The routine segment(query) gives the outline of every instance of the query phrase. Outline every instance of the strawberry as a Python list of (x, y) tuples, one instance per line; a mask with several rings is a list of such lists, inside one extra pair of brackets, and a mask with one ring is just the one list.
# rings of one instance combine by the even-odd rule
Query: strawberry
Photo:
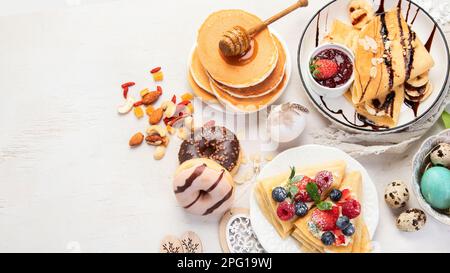
[(338, 71), (338, 67), (337, 63), (331, 60), (325, 59), (317, 59), (312, 62), (310, 66), (310, 70), (314, 78), (319, 80), (323, 80), (328, 79), (334, 76)]
[(331, 231), (337, 229), (336, 226), (336, 222), (339, 216), (339, 207), (335, 206), (333, 206), (331, 210), (324, 210), (324, 211), (317, 209), (314, 210), (312, 214), (312, 220), (317, 226), (321, 231)]
[(342, 232), (341, 230), (337, 229), (338, 230), (334, 230), (333, 233), (335, 234), (336, 238), (335, 244), (338, 246), (345, 244), (345, 236)]
[(361, 206), (359, 202), (357, 200), (353, 199), (347, 199), (349, 200), (345, 201), (341, 204), (342, 212), (343, 215), (348, 217), (349, 219), (353, 219), (359, 216), (361, 212)]
[(296, 184), (299, 190), (294, 199), (295, 199), (296, 202), (311, 202), (313, 201), (308, 194), (306, 190), (306, 187), (308, 183), (315, 183), (315, 181), (309, 177), (308, 176), (304, 176), (302, 180)]
[(340, 200), (341, 200), (340, 203), (344, 203), (343, 202), (350, 199), (351, 197), (351, 193), (349, 189), (346, 189), (342, 190), (342, 196)]
[(279, 218), (283, 221), (288, 221), (292, 219), (294, 217), (295, 213), (294, 205), (286, 201), (283, 201), (285, 202), (280, 203), (277, 209), (277, 214)]

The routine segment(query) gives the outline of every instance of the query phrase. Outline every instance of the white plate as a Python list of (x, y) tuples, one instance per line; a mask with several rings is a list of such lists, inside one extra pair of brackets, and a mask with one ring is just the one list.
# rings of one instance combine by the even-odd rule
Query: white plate
[[(225, 106), (220, 103), (205, 102), (206, 104), (215, 110), (222, 112), (234, 113), (241, 114), (249, 114), (253, 113), (258, 112), (265, 109), (272, 104), (278, 100), (285, 91), (289, 83), (291, 77), (292, 65), (291, 55), (288, 47), (286, 42), (282, 36), (278, 32), (271, 28), (270, 29), (271, 33), (277, 37), (284, 49), (286, 54), (286, 80), (285, 84), (283, 88), (276, 96), (272, 98), (271, 102), (261, 107), (257, 110), (248, 112), (236, 111), (232, 112), (230, 108), (226, 108)], [(195, 43), (192, 48), (189, 56), (188, 65), (188, 71), (190, 70), (192, 55), (197, 47)]]
[[(402, 130), (413, 124), (425, 116), (429, 112), (433, 111), (445, 97), (449, 83), (448, 79), (449, 67), (449, 51), (445, 37), (438, 25), (425, 11), (412, 2), (406, 0), (385, 0), (385, 10), (388, 10), (396, 6), (401, 1), (402, 13), (410, 25), (415, 17), (412, 28), (425, 45), (435, 26), (437, 27), (433, 37), (432, 47), (430, 52), (435, 62), (435, 66), (430, 70), (430, 80), (433, 85), (433, 92), (431, 96), (419, 106), (417, 118), (415, 117), (413, 111), (405, 105), (402, 106), (399, 122), (396, 128), (375, 130), (377, 129), (365, 125), (357, 119), (355, 122), (355, 111), (353, 105), (343, 97), (335, 99), (324, 98), (324, 101), (314, 92), (307, 74), (309, 70), (308, 66), (309, 62), (308, 57), (316, 46), (316, 42), (320, 42), (326, 34), (331, 28), (332, 23), (336, 19), (349, 23), (347, 8), (349, 0), (336, 0), (326, 5), (311, 19), (306, 28), (300, 41), (298, 55), (298, 66), (304, 87), (309, 98), (315, 107), (328, 119), (346, 129), (354, 131), (381, 132), (393, 132)], [(373, 3), (375, 11), (380, 4), (380, 0), (375, 0)], [(336, 113), (341, 109), (343, 113)]]
[[(362, 208), (363, 216), (372, 239), (378, 224), (379, 215), (377, 189), (364, 167), (360, 163), (339, 149), (317, 145), (305, 145), (285, 151), (279, 155), (265, 166), (258, 177), (258, 181), (265, 178), (270, 177), (289, 170), (289, 166), (312, 165), (335, 160), (344, 160), (347, 164), (347, 171), (361, 171), (363, 182), (363, 195)], [(294, 238), (290, 237), (284, 240), (280, 237), (275, 229), (267, 220), (260, 209), (255, 197), (253, 188), (250, 200), (250, 216), (253, 229), (261, 244), (267, 252), (274, 253), (292, 253), (301, 252), (297, 242)]]

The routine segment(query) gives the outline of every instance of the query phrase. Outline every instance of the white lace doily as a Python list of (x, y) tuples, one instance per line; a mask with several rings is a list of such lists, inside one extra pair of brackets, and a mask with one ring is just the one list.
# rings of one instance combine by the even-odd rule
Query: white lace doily
[(228, 247), (231, 253), (264, 253), (265, 251), (259, 242), (252, 228), (250, 219), (247, 215), (241, 214), (235, 215), (229, 220), (226, 231), (226, 236)]

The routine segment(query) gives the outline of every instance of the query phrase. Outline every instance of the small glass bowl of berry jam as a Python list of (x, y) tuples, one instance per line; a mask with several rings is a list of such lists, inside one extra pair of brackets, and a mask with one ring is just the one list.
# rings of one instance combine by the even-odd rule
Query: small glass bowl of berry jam
[(354, 55), (350, 49), (342, 45), (329, 43), (318, 46), (313, 52), (310, 57), (309, 70), (310, 80), (313, 86), (313, 90), (321, 96), (335, 98), (344, 94), (350, 87), (354, 79)]

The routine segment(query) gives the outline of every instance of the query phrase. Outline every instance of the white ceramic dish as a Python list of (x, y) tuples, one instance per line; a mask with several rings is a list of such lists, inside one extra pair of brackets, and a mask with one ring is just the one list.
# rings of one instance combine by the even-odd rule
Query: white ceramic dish
[[(369, 230), (372, 240), (378, 224), (379, 216), (378, 199), (376, 187), (365, 169), (360, 163), (339, 149), (317, 145), (306, 145), (288, 150), (280, 154), (263, 168), (257, 180), (280, 174), (291, 166), (318, 164), (322, 162), (336, 160), (345, 160), (347, 163), (347, 171), (360, 171), (363, 178), (363, 195), (362, 210), (364, 214), (364, 219)], [(250, 201), (250, 217), (254, 231), (260, 242), (267, 252), (278, 253), (292, 253), (301, 252), (297, 242), (294, 238), (290, 237), (284, 240), (280, 237), (274, 228), (267, 220), (260, 209), (252, 190)]]
[[(350, 87), (354, 80), (354, 72), (353, 72), (350, 79), (343, 85), (335, 88), (331, 88), (324, 86), (320, 85), (313, 77), (311, 73), (307, 73), (309, 77), (308, 78), (310, 83), (313, 87), (313, 91), (317, 93), (318, 95), (329, 98), (336, 98), (342, 96)], [(324, 50), (329, 49), (337, 49), (342, 51), (347, 54), (351, 61), (354, 66), (354, 54), (350, 49), (343, 45), (337, 44), (327, 43), (319, 46), (313, 50), (309, 56), (309, 60), (311, 60), (319, 53)], [(305, 69), (309, 71), (309, 62), (305, 64)]]
[[(289, 83), (291, 77), (292, 67), (291, 55), (288, 47), (286, 42), (283, 37), (276, 32), (276, 31), (271, 28), (270, 30), (272, 34), (274, 34), (279, 40), (285, 50), (286, 56), (286, 66), (285, 70), (286, 76), (286, 82), (282, 90), (274, 97), (272, 99), (269, 103), (258, 109), (251, 111), (244, 112), (239, 109), (235, 107), (231, 108), (232, 107), (226, 107), (220, 103), (209, 103), (205, 102), (208, 106), (218, 111), (227, 113), (248, 114), (254, 113), (265, 109), (278, 100), (282, 95), (285, 91)], [(191, 61), (191, 57), (196, 47), (195, 43), (192, 48), (189, 56), (188, 65), (188, 72), (190, 69)]]
[[(404, 104), (402, 108), (398, 125), (394, 128), (386, 129), (375, 128), (360, 121), (355, 119), (355, 110), (352, 104), (343, 97), (335, 98), (323, 98), (314, 92), (313, 87), (308, 79), (309, 69), (305, 69), (304, 64), (309, 62), (309, 55), (320, 42), (326, 34), (331, 28), (332, 23), (336, 19), (349, 23), (347, 8), (349, 0), (335, 0), (326, 5), (315, 14), (307, 25), (299, 44), (298, 57), (298, 66), (303, 85), (310, 100), (315, 107), (328, 119), (342, 128), (354, 132), (387, 133), (400, 131), (408, 127), (426, 117), (437, 108), (444, 99), (447, 92), (449, 83), (448, 79), (449, 73), (449, 51), (445, 36), (437, 24), (429, 14), (414, 3), (407, 0), (385, 0), (384, 3), (385, 11), (395, 7), (401, 2), (402, 13), (419, 37), (425, 44), (429, 38), (432, 43), (430, 53), (435, 61), (435, 65), (430, 72), (430, 80), (434, 87), (432, 95), (419, 106), (417, 118), (413, 111)], [(373, 3), (375, 11), (380, 4), (380, 0), (375, 0)], [(435, 27), (434, 35), (432, 35)]]
[(430, 215), (437, 220), (447, 225), (450, 225), (450, 215), (443, 214), (437, 211), (430, 206), (426, 201), (422, 195), (420, 185), (421, 178), (423, 173), (424, 162), (425, 162), (432, 149), (440, 143), (450, 143), (450, 129), (444, 131), (438, 135), (430, 137), (424, 141), (416, 155), (414, 156), (413, 163), (413, 171), (411, 183), (411, 187), (413, 191), (416, 196), (421, 207)]

